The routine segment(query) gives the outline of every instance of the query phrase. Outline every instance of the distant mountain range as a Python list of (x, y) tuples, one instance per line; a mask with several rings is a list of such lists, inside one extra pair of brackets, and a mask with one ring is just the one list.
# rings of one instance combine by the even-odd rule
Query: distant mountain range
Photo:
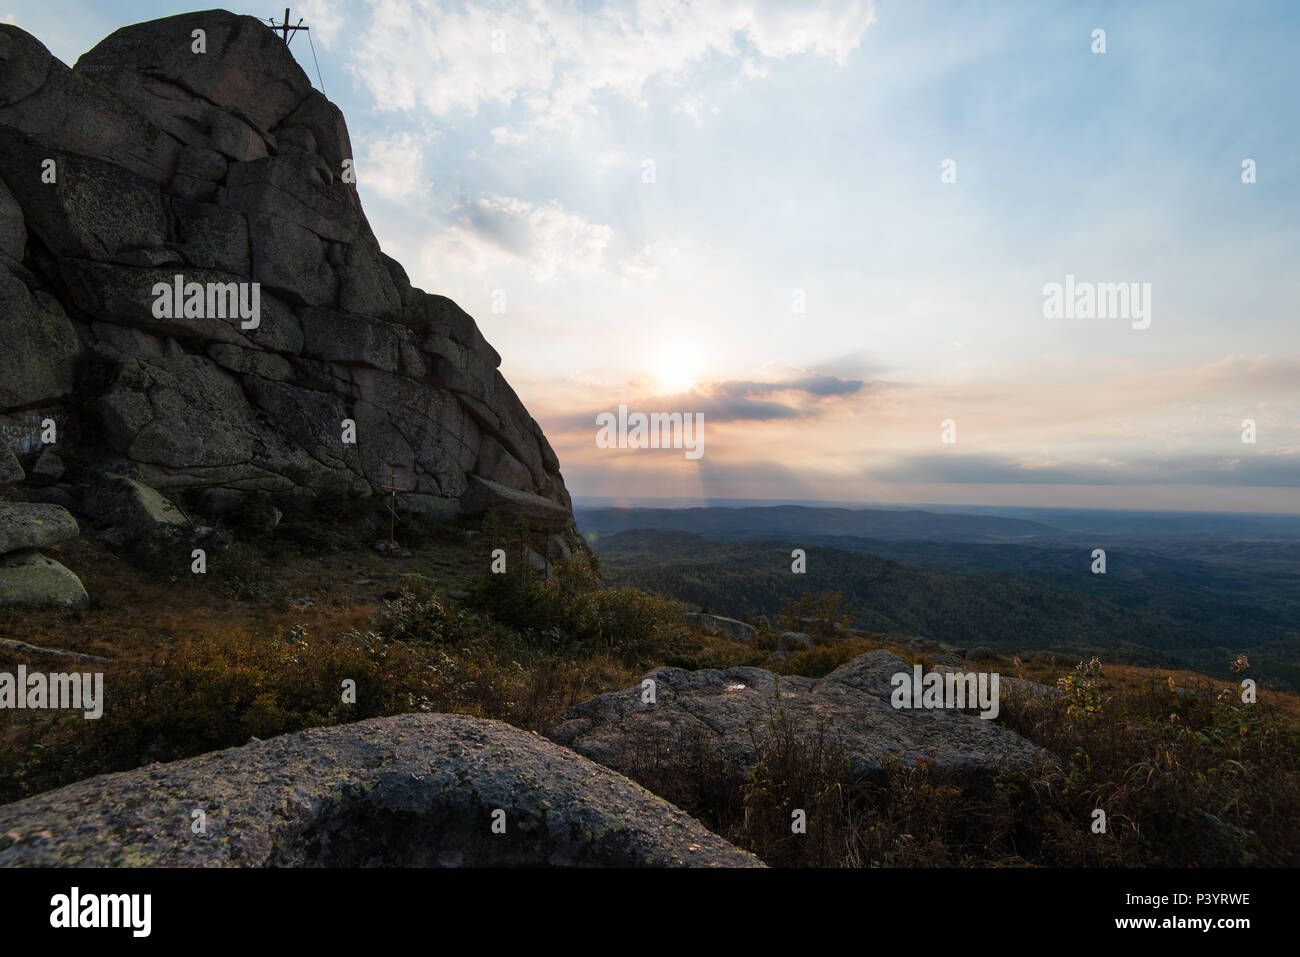
[(577, 509), (576, 516), (583, 534), (605, 535), (636, 529), (688, 531), (701, 536), (731, 540), (766, 537), (844, 535), (893, 541), (937, 541), (1006, 542), (1069, 538), (1068, 532), (1031, 520), (981, 515), (945, 514), (916, 510), (818, 508), (794, 505), (737, 507)]
[[(717, 613), (739, 617), (773, 616), (801, 592), (840, 591), (858, 609), (857, 628), (921, 635), (959, 646), (985, 645), (1004, 652), (1044, 649), (1097, 654), (1110, 661), (1184, 667), (1227, 677), (1227, 661), (1240, 650), (1251, 656), (1252, 675), (1279, 688), (1300, 688), (1300, 541), (1239, 539), (1219, 534), (1191, 535), (1186, 516), (1165, 523), (1172, 535), (1151, 534), (1151, 524), (1126, 537), (1081, 533), (1021, 518), (904, 510), (779, 507), (577, 509), (578, 525), (599, 554), (611, 581), (665, 594)], [(795, 546), (807, 550), (807, 574), (792, 574), (790, 553)], [(1093, 547), (1107, 548), (1106, 575), (1091, 573)]]
[(610, 506), (590, 499), (574, 498), (574, 512), (583, 531), (606, 534), (638, 528), (680, 530), (715, 538), (736, 539), (773, 535), (845, 535), (888, 541), (1069, 541), (1083, 543), (1099, 536), (1172, 540), (1220, 538), (1243, 540), (1300, 541), (1300, 515), (1032, 508), (979, 506), (870, 507), (822, 506), (798, 503), (747, 504), (741, 501), (686, 507), (662, 505)]

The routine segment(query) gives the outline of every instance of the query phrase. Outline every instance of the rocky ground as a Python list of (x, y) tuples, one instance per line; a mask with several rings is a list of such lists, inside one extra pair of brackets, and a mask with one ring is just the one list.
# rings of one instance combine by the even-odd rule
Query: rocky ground
[[(910, 674), (913, 667), (893, 652), (879, 650), (858, 656), (821, 679), (778, 675), (759, 668), (689, 671), (677, 668), (657, 668), (627, 690), (602, 695), (573, 708), (552, 734), (555, 740), (601, 763), (617, 769), (633, 770), (651, 754), (657, 762), (696, 760), (696, 747), (702, 745), (718, 756), (747, 768), (754, 765), (763, 743), (782, 718), (799, 738), (813, 739), (821, 732), (844, 753), (854, 776), (880, 771), (890, 761), (909, 768), (924, 760), (939, 769), (971, 773), (1025, 768), (1054, 758), (1019, 735), (971, 713), (949, 710), (895, 709), (890, 702), (894, 674)], [(646, 681), (653, 683), (654, 701), (647, 701)]]
[(498, 722), (455, 715), (407, 715), (297, 733), (195, 758), (94, 778), (0, 808), (0, 866), (482, 866), (486, 865), (752, 867), (761, 863), (713, 834), (684, 813), (612, 771), (537, 736)]

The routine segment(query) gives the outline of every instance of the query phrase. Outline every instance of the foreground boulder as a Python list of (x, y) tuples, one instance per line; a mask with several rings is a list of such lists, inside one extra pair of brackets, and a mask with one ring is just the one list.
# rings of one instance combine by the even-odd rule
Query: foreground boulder
[(78, 576), (58, 562), (31, 550), (14, 552), (0, 557), (0, 608), (10, 606), (74, 606), (88, 602), (88, 596)]
[(85, 495), (83, 507), (98, 523), (105, 525), (138, 542), (168, 541), (181, 535), (191, 524), (180, 509), (149, 486), (128, 477), (115, 475), (106, 477), (92, 485)]
[(655, 682), (655, 704), (643, 703), (644, 685), (596, 697), (571, 709), (550, 736), (599, 763), (633, 775), (650, 763), (687, 762), (701, 745), (718, 757), (748, 768), (755, 764), (774, 721), (788, 721), (796, 735), (810, 740), (821, 731), (842, 749), (854, 774), (877, 773), (893, 760), (908, 768), (925, 759), (940, 769), (968, 773), (1027, 768), (1052, 756), (1016, 733), (975, 715), (951, 710), (895, 709), (891, 703), (893, 674), (912, 672), (911, 666), (892, 652), (880, 650), (861, 655), (821, 679), (777, 675), (759, 668), (692, 671), (660, 667), (644, 677)]
[(88, 596), (79, 578), (63, 565), (39, 553), (37, 549), (74, 539), (80, 534), (76, 520), (64, 507), (54, 504), (19, 502), (0, 502), (0, 608), (11, 606), (72, 606), (87, 602)]
[[(291, 734), (189, 759), (101, 776), (0, 807), (0, 866), (656, 866), (759, 866), (757, 859), (722, 840), (686, 814), (619, 775), (535, 735), (495, 721), (443, 714), (398, 716)], [(206, 811), (206, 833), (192, 833), (195, 809)], [(505, 833), (493, 833), (494, 811), (504, 810)]]
[(67, 510), (57, 505), (16, 502), (0, 502), (0, 554), (27, 549), (35, 549), (76, 538), (79, 532), (77, 522)]

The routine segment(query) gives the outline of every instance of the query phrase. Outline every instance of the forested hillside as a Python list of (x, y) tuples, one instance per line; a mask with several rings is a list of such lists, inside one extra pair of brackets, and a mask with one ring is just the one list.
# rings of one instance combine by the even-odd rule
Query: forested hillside
[[(1291, 689), (1300, 684), (1300, 590), (1284, 571), (1254, 572), (1233, 565), (1181, 559), (1144, 549), (1110, 551), (1106, 575), (1091, 574), (1089, 552), (1082, 549), (940, 543), (893, 545), (849, 539), (833, 539), (853, 548), (774, 541), (718, 542), (684, 532), (632, 531), (597, 539), (596, 547), (611, 582), (629, 584), (737, 617), (774, 616), (786, 602), (805, 592), (839, 591), (856, 608), (856, 628), (921, 635), (964, 647), (982, 645), (1008, 652), (1044, 649), (1083, 653), (1105, 652), (1107, 660), (1194, 668), (1218, 675), (1235, 652), (1246, 651), (1262, 677)], [(806, 547), (807, 573), (791, 573), (791, 550)], [(854, 549), (882, 550), (906, 562)]]

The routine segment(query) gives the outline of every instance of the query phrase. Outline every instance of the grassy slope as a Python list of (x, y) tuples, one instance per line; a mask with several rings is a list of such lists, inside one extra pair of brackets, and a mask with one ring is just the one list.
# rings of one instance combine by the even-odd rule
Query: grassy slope
[[(112, 657), (106, 676), (109, 711), (96, 723), (65, 713), (8, 712), (0, 716), (0, 801), (100, 773), (194, 754), (304, 727), (420, 709), (490, 716), (543, 732), (574, 702), (631, 684), (657, 663), (691, 667), (763, 666), (779, 672), (820, 675), (867, 649), (889, 647), (910, 662), (927, 660), (915, 644), (883, 633), (825, 642), (782, 663), (772, 657), (776, 636), (766, 629), (752, 646), (704, 636), (680, 625), (680, 606), (617, 593), (614, 605), (635, 606), (644, 640), (606, 643), (564, 637), (575, 615), (545, 633), (506, 626), (439, 593), (405, 605), (396, 618), (378, 596), (409, 572), (432, 576), (441, 588), (462, 589), (477, 560), (465, 542), (434, 541), (407, 559), (384, 559), (364, 549), (269, 558), (238, 546), (206, 576), (159, 574), (82, 540), (50, 552), (81, 574), (95, 602), (82, 612), (46, 611), (0, 615), (0, 636)], [(775, 863), (814, 865), (1228, 863), (1256, 862), (1262, 834), (1272, 863), (1300, 861), (1296, 824), (1296, 738), (1300, 699), (1266, 690), (1259, 711), (1242, 716), (1213, 700), (1222, 682), (1180, 670), (1109, 666), (1096, 712), (1070, 716), (1059, 704), (1010, 701), (999, 720), (1075, 759), (1069, 772), (1005, 781), (992, 793), (965, 792), (921, 769), (900, 769), (887, 788), (839, 779), (834, 755), (815, 743), (774, 738), (760, 775), (701, 767), (702, 780), (641, 781), (686, 807), (720, 833)], [(1069, 667), (1003, 658), (978, 667), (1053, 684)], [(792, 844), (787, 834), (790, 806), (817, 808), (808, 842)], [(1109, 807), (1117, 827), (1105, 842), (1087, 836), (1088, 810)], [(68, 670), (58, 659), (39, 660), (0, 651), (0, 669), (22, 662), (46, 670)], [(338, 704), (340, 678), (355, 677), (362, 697), (356, 707)], [(414, 621), (419, 640), (390, 640), (395, 621), (404, 628)], [(1150, 835), (1165, 833), (1176, 846), (1152, 845)], [(1174, 694), (1169, 680), (1200, 695)]]

